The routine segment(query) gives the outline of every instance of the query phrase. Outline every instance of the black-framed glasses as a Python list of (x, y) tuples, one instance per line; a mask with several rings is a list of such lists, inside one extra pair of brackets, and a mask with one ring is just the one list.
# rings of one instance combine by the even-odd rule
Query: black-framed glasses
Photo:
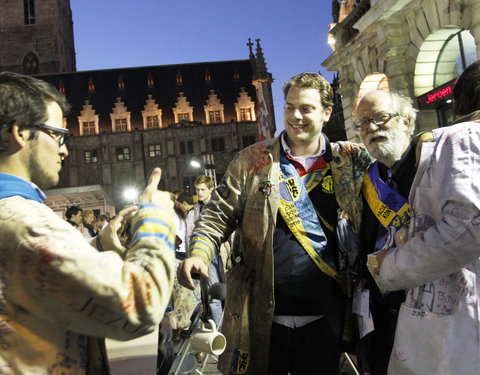
[[(65, 140), (66, 136), (68, 133), (68, 129), (49, 125), (45, 124), (36, 124), (30, 126), (32, 127), (48, 131), (49, 132), (45, 132), (56, 141), (60, 147), (65, 144)], [(59, 136), (55, 136), (51, 133), (53, 133)]]
[(363, 130), (367, 129), (371, 122), (378, 126), (379, 125), (383, 125), (385, 124), (393, 118), (400, 115), (398, 114), (400, 113), (394, 113), (376, 112), (373, 117), (369, 118), (365, 118), (358, 120), (353, 123), (354, 127), (358, 130)]

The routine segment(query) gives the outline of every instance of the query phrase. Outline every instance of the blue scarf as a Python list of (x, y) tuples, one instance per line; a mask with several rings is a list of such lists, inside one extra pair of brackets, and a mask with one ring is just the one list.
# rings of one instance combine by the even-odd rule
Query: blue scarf
[(319, 220), (317, 213), (308, 193), (321, 183), (325, 175), (329, 169), (329, 166), (322, 170), (312, 171), (301, 177), (293, 166), (283, 153), (281, 153), (280, 160), (280, 167), (281, 173), (279, 187), (280, 198), (279, 211), (285, 222), (296, 238), (321, 271), (335, 279), (339, 278), (336, 268), (334, 259), (326, 252), (326, 245), (327, 239)]
[(0, 173), (0, 199), (1, 199), (13, 196), (20, 196), (24, 198), (36, 201), (43, 204), (46, 198), (45, 194), (33, 183), (22, 178), (17, 177), (9, 174)]

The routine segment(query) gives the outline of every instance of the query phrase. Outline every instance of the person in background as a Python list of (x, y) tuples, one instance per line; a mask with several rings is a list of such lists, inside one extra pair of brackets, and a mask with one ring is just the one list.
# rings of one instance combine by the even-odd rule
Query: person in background
[[(93, 240), (94, 247), (85, 240), (83, 235), (44, 204), (46, 196), (42, 191), (58, 184), (62, 160), (69, 155), (64, 141), (67, 133), (64, 120), (69, 107), (64, 96), (48, 83), (33, 77), (7, 72), (0, 72), (0, 239), (0, 306), (0, 373), (5, 374), (103, 374), (109, 374), (103, 337), (119, 340), (129, 340), (152, 332), (162, 319), (170, 297), (173, 280), (174, 240), (175, 233), (171, 219), (173, 204), (168, 193), (156, 190), (162, 174), (158, 167), (153, 170), (148, 185), (139, 200), (140, 205), (122, 210), (100, 237)], [(117, 233), (123, 222), (132, 219), (132, 239), (129, 248), (121, 248)]]
[(393, 349), (389, 365), (389, 374), (444, 374), (467, 375), (480, 373), (480, 314), (479, 305), (480, 276), (480, 123), (480, 60), (467, 67), (458, 79), (453, 89), (454, 111), (461, 118), (452, 126), (433, 129), (433, 142), (423, 144), (419, 164), (410, 195), (412, 219), (405, 241), (375, 254), (381, 283), (388, 290), (408, 290), (405, 303), (401, 305)]
[(81, 232), (83, 233), (82, 211), (82, 209), (78, 206), (73, 205), (75, 206), (71, 206), (66, 210), (65, 215), (67, 222), (68, 222), (77, 229)]
[[(210, 200), (214, 189), (214, 182), (211, 177), (204, 175), (199, 175), (195, 181), (195, 188), (198, 200), (194, 207), (194, 222), (197, 222), (204, 209)], [(216, 283), (224, 282), (225, 277), (224, 272), (224, 267), (223, 258), (220, 251), (219, 254), (215, 254), (209, 266), (207, 285), (209, 287)], [(222, 316), (223, 307), (221, 301), (215, 299), (210, 302), (212, 317), (218, 327)], [(223, 251), (224, 247), (223, 242), (219, 249)]]
[(89, 240), (96, 236), (97, 234), (95, 227), (93, 225), (96, 219), (92, 210), (83, 210), (82, 213), (82, 221), (84, 229), (84, 235), (87, 240)]
[(110, 221), (108, 215), (104, 214), (100, 214), (96, 219), (94, 228), (97, 234), (100, 235), (104, 232), (103, 231)]
[[(172, 304), (173, 310), (168, 313), (169, 323), (172, 328), (174, 341), (180, 340), (181, 338), (180, 334), (182, 330), (189, 328), (191, 315), (198, 301), (193, 291), (180, 285), (176, 277), (175, 276), (172, 295)], [(188, 246), (189, 238), (187, 233), (186, 214), (182, 208), (184, 205), (179, 203), (175, 198), (174, 203), (175, 216), (174, 214), (174, 223), (176, 230), (176, 249), (175, 253), (176, 257), (175, 266), (177, 268), (180, 262), (186, 258)], [(193, 197), (190, 196), (193, 202)], [(187, 193), (183, 193), (179, 195), (186, 194)]]
[(195, 203), (193, 197), (190, 193), (186, 192), (181, 192), (177, 197), (176, 201), (179, 207), (183, 212), (185, 219), (186, 225), (186, 229), (187, 247), (190, 240), (193, 230), (195, 222), (195, 209), (194, 211)]
[(225, 314), (222, 330), (227, 340), (227, 347), (219, 362), (219, 368), (223, 374), (243, 374), (298, 375), (309, 374), (338, 375), (346, 298), (338, 263), (338, 250), (336, 234), (338, 209), (347, 214), (358, 232), (362, 207), (361, 190), (365, 170), (372, 160), (362, 146), (350, 143), (330, 143), (321, 130), (332, 112), (333, 89), (320, 74), (302, 73), (285, 82), (284, 132), (278, 137), (257, 143), (242, 150), (230, 164), (224, 177), (198, 219), (190, 245), (191, 255), (179, 267), (179, 282), (193, 289), (192, 272), (208, 277), (210, 264), (221, 244), (236, 230), (233, 253), (234, 265), (227, 274)]

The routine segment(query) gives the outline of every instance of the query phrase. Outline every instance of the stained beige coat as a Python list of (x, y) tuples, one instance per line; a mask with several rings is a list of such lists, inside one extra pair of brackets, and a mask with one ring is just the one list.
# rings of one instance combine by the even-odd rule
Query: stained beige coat
[[(173, 279), (173, 246), (168, 245), (164, 238), (148, 235), (138, 240), (125, 255), (126, 262), (116, 252), (99, 252), (88, 244), (81, 233), (43, 204), (16, 196), (0, 200), (0, 374), (28, 374), (43, 375), (52, 374), (73, 375), (93, 374), (104, 375), (108, 374), (102, 349), (103, 341), (94, 337), (107, 337), (119, 340), (128, 340), (151, 332), (160, 322), (170, 297)], [(151, 207), (140, 210), (136, 218), (160, 218), (164, 223), (162, 227), (164, 233), (174, 233), (170, 218), (166, 218), (158, 208)], [(168, 241), (173, 244), (173, 234)]]
[[(224, 180), (212, 197), (197, 224), (194, 233), (203, 236), (203, 241), (211, 245), (207, 252), (193, 250), (192, 255), (201, 257), (208, 262), (215, 248), (238, 227), (237, 233), (234, 243), (236, 262), (227, 275), (227, 297), (223, 330), (227, 340), (227, 348), (220, 360), (219, 367), (223, 374), (238, 373), (261, 375), (267, 373), (270, 333), (274, 310), (273, 269), (273, 234), (276, 223), (279, 200), (279, 171), (280, 141), (278, 137), (251, 146), (241, 151), (229, 167)], [(346, 211), (358, 230), (362, 209), (361, 190), (364, 172), (371, 159), (361, 146), (349, 143), (331, 143), (333, 159), (331, 165), (335, 188), (336, 199), (341, 209)], [(262, 190), (268, 190), (268, 183), (273, 184), (270, 193)]]

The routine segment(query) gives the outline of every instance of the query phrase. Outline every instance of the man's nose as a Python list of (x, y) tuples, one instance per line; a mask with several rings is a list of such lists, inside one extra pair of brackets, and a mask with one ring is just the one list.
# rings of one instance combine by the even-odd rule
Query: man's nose
[(60, 155), (64, 158), (68, 156), (69, 154), (66, 144), (64, 144), (60, 146)]
[(375, 123), (373, 119), (366, 119), (365, 122), (362, 127), (366, 131), (370, 132), (378, 130), (380, 128), (378, 124)]
[(303, 116), (300, 110), (301, 109), (295, 109), (293, 112), (293, 117), (299, 119), (303, 118)]

